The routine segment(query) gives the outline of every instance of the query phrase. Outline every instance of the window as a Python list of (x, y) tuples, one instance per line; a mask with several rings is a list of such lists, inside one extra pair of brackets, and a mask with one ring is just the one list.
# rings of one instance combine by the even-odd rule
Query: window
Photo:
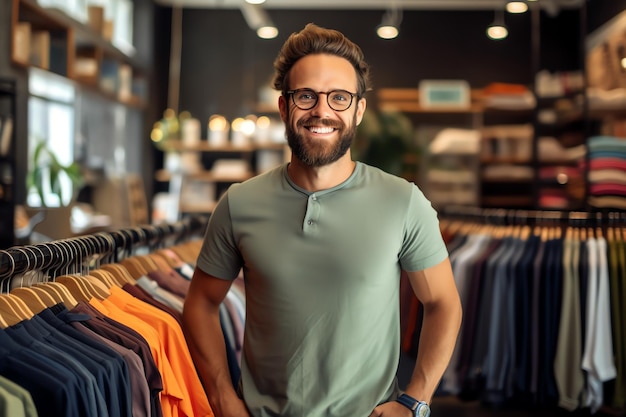
[[(74, 161), (75, 111), (76, 92), (73, 84), (69, 80), (51, 73), (32, 68), (29, 77), (28, 120), (28, 170), (33, 169), (33, 153), (39, 142), (43, 142), (52, 150), (61, 164), (68, 165)], [(69, 204), (72, 194), (72, 184), (69, 178), (61, 177), (62, 194), (65, 201), (59, 201), (58, 197), (48, 189), (44, 188), (44, 201), (42, 202), (36, 190), (29, 190), (27, 200), (29, 206), (37, 207), (43, 205), (52, 207)]]

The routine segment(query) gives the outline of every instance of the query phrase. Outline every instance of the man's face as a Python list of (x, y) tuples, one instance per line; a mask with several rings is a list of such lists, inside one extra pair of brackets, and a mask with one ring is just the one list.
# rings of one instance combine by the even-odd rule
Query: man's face
[(286, 137), (294, 156), (308, 166), (317, 167), (326, 165), (336, 161), (345, 155), (349, 149), (355, 134), (356, 126), (361, 122), (365, 108), (365, 99), (358, 100), (354, 95), (351, 106), (343, 111), (336, 111), (329, 106), (326, 91), (341, 90), (356, 93), (357, 80), (355, 70), (347, 60), (331, 55), (317, 54), (304, 57), (297, 61), (290, 71), (290, 90), (309, 89), (317, 93), (318, 99), (314, 107), (305, 111), (295, 105), (291, 96), (281, 98), (279, 105), (282, 118), (286, 126)]

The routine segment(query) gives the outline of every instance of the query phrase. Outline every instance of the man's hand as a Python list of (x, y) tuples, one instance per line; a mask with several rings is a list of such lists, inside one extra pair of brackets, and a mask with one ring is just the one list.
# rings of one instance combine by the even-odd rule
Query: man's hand
[(399, 403), (395, 401), (391, 401), (382, 404), (376, 407), (368, 417), (413, 417), (411, 410)]

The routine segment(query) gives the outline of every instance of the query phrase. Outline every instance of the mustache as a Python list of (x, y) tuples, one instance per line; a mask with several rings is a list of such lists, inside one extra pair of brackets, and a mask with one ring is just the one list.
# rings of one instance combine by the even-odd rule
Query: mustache
[(325, 119), (317, 117), (308, 117), (310, 118), (302, 119), (298, 120), (297, 125), (299, 127), (318, 125), (317, 126), (321, 125), (326, 127), (330, 127), (340, 129), (344, 128), (344, 124), (340, 121), (328, 119)]

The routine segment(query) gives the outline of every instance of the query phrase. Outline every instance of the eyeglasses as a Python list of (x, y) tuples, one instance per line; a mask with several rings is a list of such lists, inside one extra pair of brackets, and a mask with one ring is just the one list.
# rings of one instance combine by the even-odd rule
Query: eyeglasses
[(320, 94), (325, 94), (327, 98), (327, 103), (331, 109), (338, 112), (347, 110), (351, 105), (356, 93), (351, 93), (344, 90), (334, 90), (326, 92), (316, 92), (310, 89), (299, 89), (286, 91), (285, 95), (291, 95), (293, 103), (301, 110), (309, 110), (315, 107), (318, 102), (318, 98)]

